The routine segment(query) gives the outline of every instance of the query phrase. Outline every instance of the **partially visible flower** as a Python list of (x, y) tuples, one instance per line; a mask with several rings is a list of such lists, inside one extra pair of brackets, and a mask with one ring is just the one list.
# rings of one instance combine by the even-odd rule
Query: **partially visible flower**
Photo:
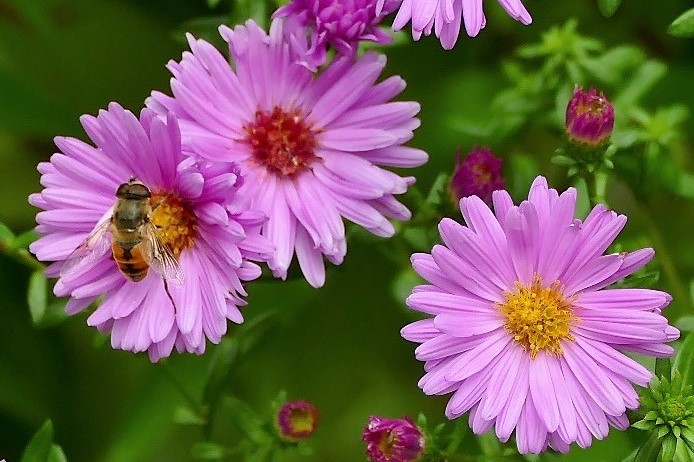
[[(139, 118), (115, 103), (96, 117), (85, 115), (80, 120), (96, 147), (73, 138), (55, 137), (60, 152), (38, 166), (44, 190), (29, 197), (30, 204), (43, 209), (37, 216), (37, 231), (43, 236), (29, 247), (39, 260), (55, 262), (48, 267), (48, 276), (58, 276), (65, 261), (102, 219), (111, 218), (119, 186), (135, 177), (151, 191), (150, 203), (155, 209), (149, 217), (161, 239), (177, 259), (183, 273), (184, 284), (169, 284), (167, 293), (162, 276), (150, 266), (145, 278), (135, 282), (120, 271), (112, 256), (110, 228), (102, 245), (98, 245), (55, 284), (55, 295), (71, 297), (66, 306), (67, 314), (78, 313), (103, 296), (100, 306), (86, 319), (88, 324), (111, 334), (111, 347), (137, 352), (148, 351), (152, 362), (168, 356), (174, 349), (200, 354), (205, 351), (206, 339), (218, 344), (227, 329), (227, 319), (240, 324), (243, 319), (238, 307), (245, 304), (243, 282), (260, 277), (261, 268), (248, 260), (266, 260), (273, 250), (271, 244), (259, 234), (265, 219), (263, 214), (240, 206), (238, 191), (242, 182), (235, 164), (214, 164), (183, 157), (178, 122), (171, 113), (161, 119), (150, 109), (143, 110)], [(136, 258), (146, 247), (127, 248)], [(133, 260), (133, 266), (143, 267), (143, 263)]]
[[(670, 452), (674, 450), (677, 440), (682, 438), (689, 448), (694, 448), (694, 396), (691, 385), (685, 385), (678, 369), (672, 369), (672, 380), (662, 377), (654, 377), (648, 388), (644, 389), (641, 395), (641, 411), (645, 413), (644, 418), (633, 424), (633, 427), (656, 433), (663, 443), (663, 452)], [(667, 459), (672, 461), (672, 456)]]
[(643, 386), (651, 379), (651, 372), (623, 353), (632, 352), (658, 357), (671, 356), (673, 349), (665, 344), (679, 337), (679, 333), (660, 312), (671, 302), (670, 294), (652, 289), (606, 287), (638, 270), (653, 258), (654, 250), (646, 248), (629, 253), (604, 254), (626, 223), (626, 218), (597, 204), (583, 222), (575, 217), (577, 193), (573, 187), (562, 193), (549, 188), (544, 177), (535, 178), (527, 199), (517, 207), (504, 189), (493, 193), (494, 214), (477, 195), (461, 199), (460, 206), (466, 226), (445, 217), (438, 226), (444, 245), (435, 245), (430, 254), (417, 253), (412, 256), (413, 267), (429, 284), (417, 286), (407, 300), (409, 307), (433, 316), (406, 326), (401, 333), (407, 339), (421, 344), (415, 351), (426, 372), (418, 384), (428, 396), (452, 393), (445, 414), (451, 420), (469, 411), (469, 426), (479, 435), (494, 427), (499, 440), (507, 441), (515, 429), (517, 449), (522, 453), (540, 453), (549, 446), (564, 453), (574, 441), (581, 447), (591, 446), (592, 438), (603, 439), (611, 426), (625, 430), (629, 425), (625, 410), (639, 407), (638, 396), (631, 383)]
[(242, 205), (261, 210), (270, 218), (261, 231), (275, 244), (276, 252), (269, 264), (275, 276), (284, 278), (295, 253), (306, 280), (315, 287), (323, 286), (325, 279), (324, 256), (334, 264), (342, 263), (347, 250), (343, 217), (380, 236), (391, 237), (395, 226), (387, 219), (408, 220), (412, 214), (394, 196), (406, 192), (414, 177), (402, 177), (381, 167), (416, 167), (426, 162), (428, 156), (423, 151), (402, 145), (411, 139), (420, 122), (415, 116), (421, 107), (415, 102), (391, 102), (406, 86), (399, 76), (376, 83), (386, 63), (385, 56), (370, 52), (356, 60), (345, 58), (335, 60), (318, 75), (295, 63), (285, 39), (282, 20), (276, 19), (273, 23), (269, 37), (253, 20), (232, 30), (222, 25), (220, 32), (229, 45), (233, 67), (210, 43), (188, 36), (192, 53), (184, 53), (182, 61), (168, 63), (173, 75), (171, 85), (174, 97), (155, 92), (146, 104), (160, 112), (170, 110), (180, 117), (184, 146), (203, 158), (218, 162), (235, 162), (240, 168), (245, 181), (237, 194), (247, 202)]
[[(486, 24), (486, 20), (482, 6), (482, 0), (403, 0), (393, 24), (394, 31), (402, 29), (408, 22), (412, 21), (412, 35), (415, 40), (419, 40), (422, 34), (429, 36), (433, 30), (440, 40), (444, 49), (451, 49), (455, 44), (463, 21), (467, 34), (471, 37), (475, 37)], [(531, 17), (520, 0), (498, 0), (503, 7), (511, 17), (526, 25), (532, 22)]]
[(574, 90), (573, 95), (567, 106), (566, 115), (566, 132), (570, 140), (593, 146), (601, 145), (609, 139), (613, 131), (615, 114), (613, 105), (604, 94), (591, 87), (587, 92), (577, 85)]
[(459, 151), (457, 155), (456, 165), (450, 180), (450, 190), (456, 206), (460, 198), (476, 195), (489, 205), (492, 205), (492, 192), (504, 188), (505, 182), (501, 174), (502, 160), (492, 154), (491, 149), (484, 147), (476, 147), (468, 153), (462, 162)]
[(290, 442), (297, 442), (309, 438), (315, 431), (319, 418), (319, 413), (317, 408), (311, 403), (304, 401), (292, 401), (284, 404), (279, 410), (276, 416), (276, 428), (281, 439)]
[(301, 63), (312, 70), (324, 64), (326, 60), (328, 46), (332, 46), (341, 55), (353, 57), (358, 49), (360, 40), (371, 41), (386, 45), (392, 41), (392, 37), (378, 27), (383, 18), (397, 8), (401, 0), (292, 0), (289, 4), (282, 6), (273, 14), (273, 18), (294, 17), (309, 35), (309, 45), (302, 59)]
[(376, 416), (371, 416), (363, 432), (362, 440), (366, 442), (366, 451), (371, 462), (415, 462), (419, 460), (425, 449), (425, 438), (420, 429), (407, 416), (400, 419), (388, 419)]

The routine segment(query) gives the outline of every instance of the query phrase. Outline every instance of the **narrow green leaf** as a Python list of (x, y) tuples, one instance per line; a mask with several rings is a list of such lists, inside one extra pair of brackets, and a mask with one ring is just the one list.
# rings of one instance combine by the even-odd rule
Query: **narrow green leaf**
[(677, 442), (677, 438), (673, 434), (669, 434), (663, 439), (661, 453), (661, 462), (672, 462), (675, 454)]
[(32, 273), (29, 280), (27, 296), (27, 301), (32, 319), (35, 326), (41, 323), (46, 313), (47, 305), (47, 279), (43, 272), (37, 270)]
[(29, 230), (17, 236), (12, 243), (12, 247), (16, 249), (22, 248), (23, 249), (27, 249), (29, 245), (33, 242), (38, 239), (39, 235), (33, 230)]
[(682, 37), (694, 37), (694, 7), (693, 9), (688, 10), (683, 13), (676, 19), (673, 22), (668, 29), (668, 33), (675, 36)]
[(607, 17), (611, 17), (615, 13), (621, 2), (621, 0), (598, 0), (598, 6), (600, 11), (603, 16)]
[(198, 442), (193, 445), (191, 449), (191, 454), (194, 459), (201, 460), (221, 460), (224, 456), (224, 447), (214, 443), (208, 442)]
[(668, 381), (671, 380), (671, 362), (669, 358), (657, 358), (655, 364), (655, 372), (658, 377), (665, 377)]
[(3, 245), (9, 246), (14, 239), (14, 234), (6, 225), (1, 222), (0, 223), (0, 243), (5, 244)]
[(20, 462), (47, 462), (52, 447), (53, 437), (53, 426), (51, 421), (49, 418), (34, 435), (25, 449)]
[(207, 3), (208, 7), (212, 9), (216, 7), (220, 4), (221, 0), (207, 0)]
[(48, 462), (67, 462), (67, 458), (62, 449), (59, 445), (53, 444), (51, 447), (48, 458)]
[(260, 445), (270, 437), (262, 429), (264, 422), (260, 416), (246, 403), (235, 397), (229, 396), (225, 396), (223, 402), (224, 406), (228, 413), (232, 423), (242, 432), (245, 434), (248, 439), (255, 443)]
[(649, 437), (647, 441), (640, 447), (636, 455), (633, 460), (633, 462), (654, 462), (656, 461), (661, 448), (662, 443), (655, 432), (652, 432)]
[(176, 410), (174, 416), (174, 421), (181, 425), (203, 425), (207, 422), (203, 417), (199, 416), (194, 410), (189, 407), (185, 406), (179, 406)]
[(679, 371), (682, 378), (682, 382), (684, 386), (694, 384), (694, 334), (688, 334), (675, 357), (673, 364), (673, 368)]

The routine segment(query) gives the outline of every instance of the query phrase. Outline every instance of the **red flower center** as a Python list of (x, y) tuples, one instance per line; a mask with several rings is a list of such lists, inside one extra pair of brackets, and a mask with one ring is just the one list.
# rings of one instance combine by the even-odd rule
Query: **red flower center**
[(305, 121), (299, 110), (292, 110), (288, 112), (276, 106), (271, 112), (257, 110), (254, 122), (244, 127), (247, 136), (246, 140), (251, 146), (254, 160), (259, 164), (266, 166), (269, 170), (278, 175), (283, 176), (293, 175), (309, 167), (315, 158), (314, 151), (316, 144), (315, 133)]

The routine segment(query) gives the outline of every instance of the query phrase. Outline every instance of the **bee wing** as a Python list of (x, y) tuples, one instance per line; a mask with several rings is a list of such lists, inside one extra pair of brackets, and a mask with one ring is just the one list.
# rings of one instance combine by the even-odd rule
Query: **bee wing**
[(149, 265), (166, 280), (182, 285), (184, 281), (184, 277), (183, 272), (174, 255), (166, 244), (160, 238), (153, 224), (147, 223), (145, 226), (145, 237), (144, 241), (146, 245), (145, 257)]
[(79, 265), (85, 266), (89, 265), (105, 254), (110, 246), (110, 242), (107, 236), (107, 231), (109, 230), (113, 213), (113, 206), (100, 219), (85, 240), (76, 248), (71, 253), (66, 259), (61, 268), (60, 273), (61, 277), (68, 275)]

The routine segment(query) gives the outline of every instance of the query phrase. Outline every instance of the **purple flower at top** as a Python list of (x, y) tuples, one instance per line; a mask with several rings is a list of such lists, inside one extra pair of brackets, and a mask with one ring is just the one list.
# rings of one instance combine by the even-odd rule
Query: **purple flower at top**
[(610, 137), (613, 131), (615, 114), (613, 105), (604, 94), (591, 87), (586, 93), (580, 86), (576, 85), (573, 95), (567, 106), (566, 115), (566, 131), (568, 136), (572, 141), (593, 146), (598, 146), (606, 142)]
[[(246, 294), (242, 282), (260, 277), (261, 269), (249, 259), (264, 261), (273, 251), (272, 245), (259, 234), (266, 216), (239, 206), (237, 192), (243, 183), (234, 164), (215, 164), (184, 157), (181, 151), (179, 127), (173, 114), (160, 119), (151, 109), (144, 109), (139, 118), (114, 103), (96, 117), (84, 115), (80, 120), (96, 147), (73, 138), (55, 137), (60, 152), (38, 165), (44, 190), (29, 197), (30, 204), (44, 210), (37, 214), (37, 231), (43, 236), (29, 247), (39, 260), (53, 262), (46, 271), (49, 276), (62, 275), (55, 285), (56, 296), (71, 296), (65, 308), (68, 314), (78, 313), (103, 296), (99, 306), (86, 321), (103, 332), (111, 332), (111, 344), (115, 348), (137, 352), (148, 351), (153, 362), (170, 355), (174, 346), (181, 352), (204, 353), (207, 338), (217, 344), (227, 330), (227, 319), (240, 324), (243, 319), (239, 309)], [(159, 260), (153, 258), (146, 265), (147, 255), (161, 255), (148, 239), (148, 229), (159, 237), (161, 244), (179, 264), (181, 282), (170, 281), (167, 292), (161, 270), (157, 270)], [(108, 222), (113, 215), (118, 196), (139, 199), (148, 205), (134, 209), (132, 203), (117, 212), (136, 232), (115, 238), (113, 225)], [(63, 266), (79, 250), (85, 251), (68, 272)], [(137, 188), (128, 192), (123, 185), (135, 182)], [(95, 239), (94, 230), (102, 230), (100, 239)]]
[(306, 439), (314, 434), (319, 418), (319, 413), (317, 408), (309, 402), (300, 400), (288, 402), (282, 405), (277, 414), (275, 423), (280, 439), (290, 442), (298, 442)]
[(561, 194), (549, 188), (544, 178), (538, 176), (531, 187), (528, 199), (516, 207), (506, 190), (493, 192), (494, 213), (477, 195), (461, 199), (460, 204), (466, 227), (446, 217), (438, 225), (444, 244), (434, 246), (430, 254), (413, 254), (413, 268), (429, 283), (415, 287), (407, 300), (408, 307), (432, 316), (404, 327), (402, 337), (420, 344), (415, 351), (417, 359), (426, 362), (419, 385), (428, 396), (453, 393), (446, 408), (446, 416), (452, 420), (469, 411), (469, 424), (475, 433), (482, 434), (494, 427), (498, 437), (506, 442), (515, 430), (517, 449), (522, 453), (542, 453), (548, 446), (565, 453), (573, 441), (583, 448), (608, 435), (609, 425), (625, 430), (629, 425), (625, 410), (639, 407), (638, 396), (631, 383), (646, 387), (653, 374), (624, 353), (630, 352), (659, 357), (671, 356), (673, 349), (666, 344), (680, 335), (660, 313), (672, 300), (668, 293), (649, 289), (608, 287), (644, 266), (655, 254), (648, 248), (629, 253), (604, 254), (626, 223), (626, 218), (597, 204), (583, 222), (575, 218), (576, 190), (571, 188)]
[(417, 462), (421, 457), (425, 448), (425, 439), (420, 429), (407, 417), (399, 419), (389, 419), (376, 416), (371, 416), (363, 432), (362, 439), (366, 444), (367, 454), (371, 462)]
[[(486, 24), (486, 19), (482, 9), (483, 0), (403, 0), (393, 24), (394, 31), (402, 29), (408, 22), (412, 22), (412, 35), (415, 40), (419, 40), (422, 34), (429, 36), (433, 31), (440, 40), (444, 49), (452, 49), (456, 42), (459, 34), (462, 21), (469, 37), (475, 37)], [(521, 0), (497, 0), (511, 17), (526, 25), (531, 23), (532, 19)]]
[(294, 254), (308, 282), (315, 287), (323, 286), (325, 278), (323, 255), (334, 264), (341, 264), (346, 253), (344, 217), (379, 236), (388, 237), (394, 235), (394, 227), (388, 219), (408, 220), (410, 211), (396, 200), (395, 195), (404, 193), (414, 181), (413, 177), (401, 177), (380, 166), (413, 167), (426, 163), (427, 155), (421, 150), (404, 146), (420, 123), (416, 116), (420, 107), (418, 103), (390, 101), (406, 87), (401, 77), (392, 77), (376, 83), (385, 65), (385, 56), (370, 52), (358, 59), (344, 58), (334, 61), (318, 75), (295, 63), (280, 20), (274, 20), (269, 36), (252, 21), (232, 29), (222, 26), (219, 30), (229, 45), (233, 66), (209, 43), (189, 37), (191, 52), (184, 53), (182, 61), (168, 63), (174, 77), (171, 82), (173, 97), (154, 92), (146, 104), (160, 112), (170, 110), (179, 116), (184, 146), (203, 158), (218, 162), (235, 162), (240, 168), (245, 181), (237, 193), (246, 202), (241, 206), (262, 210), (269, 218), (261, 230), (275, 245), (276, 251), (269, 264), (275, 276), (285, 278)]
[(492, 154), (491, 149), (484, 147), (480, 148), (476, 147), (468, 153), (463, 161), (461, 161), (460, 151), (457, 155), (456, 165), (450, 180), (450, 189), (455, 204), (458, 204), (459, 199), (473, 195), (478, 195), (487, 205), (492, 205), (492, 191), (504, 189), (504, 179), (501, 174), (502, 160)]
[[(392, 37), (378, 27), (382, 19), (397, 8), (401, 0), (292, 0), (289, 4), (282, 6), (273, 14), (273, 18), (294, 17), (309, 35), (308, 47), (299, 61), (313, 71), (326, 62), (327, 50), (328, 46), (332, 46), (339, 54), (347, 56), (354, 56), (358, 50), (359, 42), (363, 40), (376, 42), (380, 44), (387, 44), (392, 41)], [(291, 45), (297, 47), (297, 43)], [(300, 39), (298, 43), (303, 43)]]

